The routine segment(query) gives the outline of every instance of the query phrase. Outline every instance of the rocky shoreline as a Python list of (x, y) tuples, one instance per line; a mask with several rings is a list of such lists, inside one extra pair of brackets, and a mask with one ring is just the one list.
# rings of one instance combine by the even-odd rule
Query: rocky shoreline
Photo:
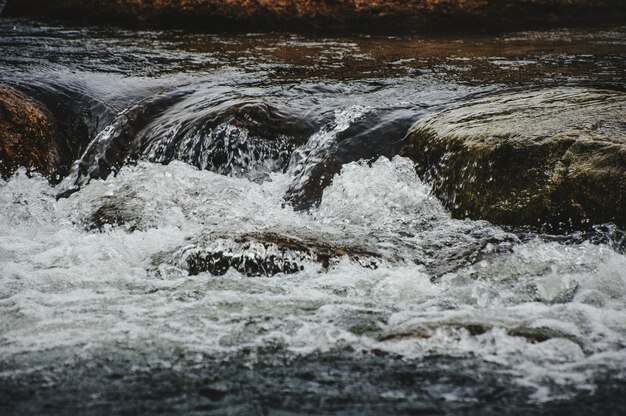
[(207, 30), (243, 30), (258, 29), (377, 32), (475, 30), (485, 31), (496, 30), (505, 30), (562, 25), (590, 24), (626, 21), (626, 3), (620, 0), (418, 0), (389, 1), (371, 0), (259, 0), (255, 1), (239, 0), (60, 0), (52, 2), (44, 0), (7, 0), (4, 15), (14, 17), (44, 17), (88, 23), (113, 23), (129, 25), (144, 25), (156, 27), (180, 27)]

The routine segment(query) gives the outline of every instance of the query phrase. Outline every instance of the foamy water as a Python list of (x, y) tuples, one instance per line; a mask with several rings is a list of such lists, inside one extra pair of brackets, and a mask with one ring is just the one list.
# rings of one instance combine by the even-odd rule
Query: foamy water
[[(0, 413), (15, 414), (432, 414), (623, 413), (626, 372), (626, 260), (623, 232), (607, 225), (593, 233), (552, 236), (494, 226), (487, 221), (453, 220), (404, 157), (385, 158), (413, 122), (491, 91), (544, 87), (558, 91), (599, 85), (623, 88), (625, 28), (561, 30), (453, 38), (362, 36), (331, 38), (285, 34), (208, 34), (67, 27), (0, 19), (0, 81), (24, 90), (58, 112), (73, 146), (74, 172), (57, 187), (22, 170), (0, 185)], [(247, 259), (270, 258), (295, 262), (294, 273), (253, 278), (232, 267), (219, 277), (189, 266), (194, 253), (225, 254)], [(250, 235), (335, 248), (340, 255), (321, 262), (315, 256), (250, 239)], [(131, 140), (136, 153), (109, 160), (112, 173), (106, 180), (97, 179), (100, 161), (110, 147), (127, 148)], [(291, 128), (275, 129), (275, 120), (285, 120)], [(145, 111), (143, 123), (130, 120)], [(71, 130), (75, 121), (85, 129)], [(265, 138), (263, 126), (274, 132)]]
[[(611, 369), (624, 376), (626, 329), (626, 257), (605, 245), (544, 242), (538, 239), (516, 243), (503, 239), (504, 251), (487, 246), (481, 261), (434, 278), (423, 266), (411, 261), (437, 238), (449, 238), (463, 245), (456, 236), (478, 232), (507, 235), (487, 223), (452, 220), (414, 174), (409, 161), (398, 156), (392, 161), (382, 158), (371, 165), (356, 162), (345, 166), (325, 193), (320, 207), (307, 213), (296, 213), (281, 200), (289, 181), (285, 174), (273, 174), (272, 179), (261, 184), (196, 169), (176, 161), (167, 166), (144, 163), (124, 168), (116, 178), (93, 182), (66, 200), (55, 201), (55, 192), (42, 177), (27, 178), (22, 171), (1, 187), (0, 245), (2, 326), (0, 360), (11, 364), (2, 377), (33, 369), (44, 356), (65, 360), (97, 354), (100, 349), (148, 351), (175, 346), (183, 351), (216, 356), (231, 355), (243, 350), (275, 349), (301, 355), (342, 351), (357, 353), (387, 352), (413, 360), (434, 355), (466, 357), (503, 366), (515, 383), (532, 388), (532, 400), (546, 401), (596, 388), (593, 378)], [(380, 248), (388, 256), (375, 271), (345, 259), (325, 270), (313, 262), (297, 274), (248, 278), (232, 270), (218, 277), (205, 273), (193, 276), (176, 266), (175, 251), (196, 237), (217, 232), (225, 236), (262, 230), (329, 240), (356, 242)], [(112, 198), (118, 198), (130, 221), (125, 225), (94, 231), (85, 230), (92, 212)], [(128, 223), (138, 228), (129, 233)]]

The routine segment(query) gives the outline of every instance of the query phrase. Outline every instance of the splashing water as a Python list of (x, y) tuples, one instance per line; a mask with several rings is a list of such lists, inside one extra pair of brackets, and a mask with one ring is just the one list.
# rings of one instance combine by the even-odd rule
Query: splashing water
[[(310, 213), (295, 213), (279, 198), (290, 182), (285, 174), (275, 174), (270, 182), (259, 184), (195, 169), (179, 162), (164, 166), (143, 163), (125, 169), (111, 181), (94, 181), (66, 200), (55, 201), (52, 189), (40, 178), (27, 178), (21, 173), (2, 186), (1, 258), (3, 327), (0, 352), (5, 369), (3, 377), (59, 359), (72, 362), (131, 351), (135, 353), (158, 351), (159, 367), (187, 367), (166, 350), (212, 357), (229, 357), (255, 350), (253, 363), (286, 354), (309, 357), (319, 354), (390, 354), (414, 361), (439, 356), (480, 359), (486, 372), (494, 364), (501, 376), (529, 389), (532, 399), (547, 402), (598, 388), (593, 380), (611, 369), (619, 371), (624, 360), (626, 278), (626, 257), (604, 246), (587, 243), (568, 245), (538, 241), (512, 244), (502, 238), (507, 250), (486, 247), (481, 260), (446, 273), (434, 282), (426, 267), (411, 261), (437, 242), (420, 240), (419, 233), (436, 238), (438, 228), (464, 236), (468, 231), (466, 222), (451, 220), (415, 176), (407, 159), (397, 159), (347, 165), (326, 192), (319, 208)], [(303, 270), (293, 275), (248, 278), (231, 269), (219, 278), (204, 272), (192, 277), (165, 253), (175, 253), (197, 235), (217, 233), (226, 236), (260, 229), (330, 240), (358, 242), (380, 248), (387, 259), (375, 271), (343, 259), (324, 272), (314, 263), (303, 263)], [(113, 198), (124, 207), (126, 225), (94, 233), (85, 230), (94, 212)], [(462, 400), (452, 391), (444, 391), (451, 401)], [(474, 224), (488, 234), (489, 223)]]
[[(563, 62), (550, 45), (569, 39), (569, 33), (528, 33), (493, 39), (474, 51), (479, 58), (454, 55), (455, 42), (402, 39), (308, 40), (288, 35), (219, 37), (199, 34), (119, 33), (99, 36), (63, 28), (53, 40), (52, 30), (15, 22), (31, 49), (14, 47), (0, 61), (0, 77), (22, 85), (32, 78), (35, 91), (43, 81), (76, 87), (97, 84), (89, 93), (93, 102), (114, 102), (93, 119), (93, 136), (83, 137), (75, 172), (58, 188), (22, 169), (0, 187), (0, 413), (283, 414), (547, 413), (618, 412), (625, 408), (626, 350), (626, 254), (610, 240), (539, 235), (497, 227), (484, 221), (455, 220), (417, 176), (410, 160), (400, 157), (369, 157), (331, 170), (320, 200), (303, 210), (294, 209), (301, 188), (358, 124), (367, 131), (369, 119), (394, 124), (398, 114), (426, 114), (449, 103), (508, 84), (562, 81)], [(623, 65), (623, 28), (577, 39), (599, 54), (566, 68), (577, 81), (620, 79)], [(525, 46), (518, 55), (497, 58), (503, 77), (494, 81), (484, 67), (511, 42)], [(116, 148), (110, 144), (131, 130), (137, 147)], [(87, 54), (74, 43), (85, 35), (100, 53)], [(112, 173), (105, 180), (95, 170), (105, 158)], [(57, 200), (59, 190), (76, 185), (82, 189)], [(294, 48), (301, 60), (282, 57), (281, 48)], [(549, 44), (545, 51), (525, 42), (537, 38)], [(379, 59), (380, 43), (396, 48)], [(348, 66), (358, 66), (364, 75), (354, 80)], [(276, 49), (258, 49), (262, 42), (274, 42)], [(417, 48), (422, 55), (397, 60)], [(150, 115), (135, 124), (132, 114)], [(238, 49), (233, 57), (223, 45)]]

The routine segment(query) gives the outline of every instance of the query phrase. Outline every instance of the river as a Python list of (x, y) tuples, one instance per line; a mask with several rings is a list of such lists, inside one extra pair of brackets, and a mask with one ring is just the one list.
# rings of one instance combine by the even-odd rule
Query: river
[[(410, 161), (395, 154), (394, 147), (414, 121), (443, 108), (493, 91), (594, 86), (626, 89), (626, 27), (616, 26), (476, 35), (361, 35), (339, 36), (274, 33), (225, 34), (89, 27), (0, 18), (0, 83), (10, 84), (41, 100), (66, 123), (67, 151), (81, 162), (53, 181), (21, 170), (0, 186), (0, 414), (346, 414), (624, 414), (626, 407), (626, 246), (624, 232), (606, 224), (593, 233), (545, 234), (466, 219), (454, 219), (416, 175)], [(229, 267), (216, 271), (194, 266), (193, 256), (207, 251), (252, 259), (266, 257), (273, 248), (251, 234), (345, 247), (361, 254), (318, 261), (283, 252), (278, 272)], [(141, 138), (104, 166), (97, 159), (120, 139)], [(332, 151), (336, 161), (310, 190), (304, 184)]]

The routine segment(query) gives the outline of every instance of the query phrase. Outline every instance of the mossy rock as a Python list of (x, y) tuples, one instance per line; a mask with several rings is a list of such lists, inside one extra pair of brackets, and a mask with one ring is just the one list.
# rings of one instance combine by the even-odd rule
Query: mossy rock
[(414, 160), (418, 175), (433, 186), (433, 191), (456, 218), (484, 219), (496, 224), (516, 226), (534, 226), (553, 232), (588, 229), (595, 224), (614, 223), (622, 229), (626, 228), (626, 92), (585, 88), (556, 88), (521, 92), (507, 92), (474, 99), (456, 107), (442, 111), (414, 124), (407, 134), (401, 154)]
[(0, 175), (3, 179), (7, 179), (20, 167), (26, 167), (29, 171), (36, 171), (51, 176), (59, 169), (61, 160), (57, 144), (59, 134), (56, 122), (44, 105), (13, 88), (5, 85), (0, 85)]

